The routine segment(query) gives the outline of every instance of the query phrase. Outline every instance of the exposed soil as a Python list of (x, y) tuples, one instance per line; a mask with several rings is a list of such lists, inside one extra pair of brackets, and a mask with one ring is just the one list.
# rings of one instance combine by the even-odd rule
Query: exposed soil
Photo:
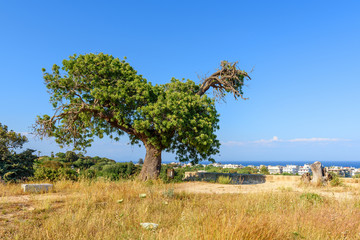
[(180, 183), (175, 185), (175, 191), (180, 192), (213, 194), (236, 193), (250, 194), (251, 193), (278, 192), (311, 192), (319, 194), (325, 196), (334, 197), (337, 199), (343, 199), (352, 198), (358, 195), (360, 188), (360, 183), (353, 183), (349, 181), (345, 181), (345, 185), (341, 187), (316, 187), (306, 186), (302, 185), (300, 181), (300, 177), (294, 176), (268, 176), (265, 183), (255, 184), (244, 184), (240, 185), (226, 184), (222, 184), (202, 182), (190, 182)]

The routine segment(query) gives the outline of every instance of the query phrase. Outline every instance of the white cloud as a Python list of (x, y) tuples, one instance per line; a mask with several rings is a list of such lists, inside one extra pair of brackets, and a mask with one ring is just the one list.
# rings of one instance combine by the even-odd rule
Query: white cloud
[(274, 138), (268, 139), (263, 139), (252, 141), (232, 141), (222, 142), (223, 145), (228, 146), (241, 146), (247, 144), (266, 144), (280, 142), (296, 143), (303, 142), (335, 142), (348, 141), (352, 141), (348, 139), (332, 138), (314, 138), (316, 137), (310, 138), (301, 138), (287, 139), (289, 140), (284, 139), (280, 139), (276, 136), (272, 137)]

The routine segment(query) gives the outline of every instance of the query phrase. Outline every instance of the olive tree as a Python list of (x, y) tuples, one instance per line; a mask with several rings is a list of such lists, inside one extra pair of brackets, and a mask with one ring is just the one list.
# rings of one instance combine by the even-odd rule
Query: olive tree
[(232, 93), (235, 98), (239, 97), (243, 98), (242, 88), (245, 80), (250, 78), (247, 73), (238, 69), (237, 64), (223, 61), (219, 69), (212, 75), (203, 79), (201, 85), (189, 80), (179, 80), (174, 78), (167, 84), (153, 84), (149, 82), (124, 60), (120, 60), (110, 55), (101, 54), (72, 55), (68, 60), (63, 60), (62, 66), (54, 65), (49, 73), (43, 68), (45, 83), (51, 96), (50, 101), (54, 108), (54, 114), (39, 116), (36, 122), (35, 129), (40, 136), (55, 137), (57, 143), (61, 145), (73, 145), (75, 150), (83, 150), (90, 145), (95, 136), (101, 138), (105, 135), (118, 140), (120, 135), (127, 134), (131, 144), (143, 144), (146, 149), (146, 154), (139, 178), (145, 180), (157, 178), (161, 167), (161, 155), (163, 151), (175, 153), (179, 161), (190, 161), (194, 163), (204, 160), (213, 161), (212, 155), (218, 153), (220, 144), (216, 137), (215, 132), (219, 128), (218, 124), (219, 118), (215, 106), (215, 100), (204, 94), (212, 87), (219, 97), (224, 97), (226, 93)]

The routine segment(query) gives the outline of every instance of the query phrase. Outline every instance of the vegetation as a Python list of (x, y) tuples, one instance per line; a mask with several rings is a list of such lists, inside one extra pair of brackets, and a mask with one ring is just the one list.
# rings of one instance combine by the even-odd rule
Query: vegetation
[(214, 132), (218, 129), (219, 116), (215, 108), (215, 102), (205, 94), (210, 88), (214, 89), (219, 97), (223, 98), (227, 93), (233, 94), (235, 98), (243, 97), (242, 88), (245, 80), (249, 78), (248, 74), (237, 67), (237, 63), (222, 62), (219, 70), (206, 79), (200, 84), (195, 84), (192, 80), (182, 81), (173, 78), (170, 83), (159, 85), (153, 85), (149, 82), (125, 61), (112, 56), (100, 53), (101, 54), (72, 55), (69, 59), (62, 62), (62, 67), (54, 65), (51, 72), (47, 72), (43, 68), (45, 83), (51, 95), (50, 100), (56, 113), (52, 116), (46, 115), (38, 117), (36, 130), (39, 135), (55, 137), (57, 142), (61, 145), (73, 144), (75, 149), (80, 150), (90, 146), (95, 136), (102, 138), (105, 134), (116, 140), (125, 133), (129, 136), (131, 144), (143, 144), (147, 150), (140, 176), (141, 180), (154, 179), (160, 175), (162, 151), (172, 152), (176, 154), (179, 161), (189, 161), (196, 163), (202, 160), (214, 161), (211, 156), (218, 153), (219, 143)]
[(9, 131), (7, 126), (0, 123), (0, 178), (7, 182), (12, 182), (17, 181), (21, 179), (23, 180), (28, 178), (32, 176), (34, 171), (33, 168), (33, 164), (37, 156), (34, 155), (35, 150), (28, 149), (19, 154), (15, 152), (16, 149), (20, 149), (27, 140), (27, 138), (18, 133), (16, 133), (13, 131)]
[(269, 175), (270, 173), (267, 167), (265, 166), (261, 166), (260, 171), (260, 173), (265, 175)]
[(223, 184), (230, 184), (232, 180), (229, 176), (219, 176), (217, 180), (218, 183)]
[[(164, 185), (157, 181), (150, 184), (134, 181), (113, 182), (102, 180), (96, 181), (59, 181), (54, 184), (54, 192), (46, 195), (40, 194), (30, 196), (32, 200), (27, 202), (21, 201), (22, 195), (17, 199), (15, 195), (22, 194), (18, 185), (0, 185), (0, 192), (3, 196), (10, 193), (12, 201), (5, 199), (0, 204), (1, 213), (0, 222), (0, 239), (6, 239), (146, 239), (303, 239), (357, 239), (359, 231), (360, 212), (359, 201), (356, 197), (344, 200), (333, 200), (330, 193), (328, 197), (311, 193), (301, 194), (296, 191), (236, 194), (188, 194), (177, 191), (172, 184)], [(152, 222), (160, 225), (156, 230), (143, 229), (139, 224), (144, 222)], [(146, 198), (139, 198), (139, 194), (146, 193)]]
[(338, 174), (334, 173), (330, 173), (330, 174), (332, 178), (330, 182), (330, 185), (334, 187), (339, 186), (343, 186), (344, 184), (343, 185), (343, 180), (340, 178)]
[(118, 163), (113, 160), (106, 158), (84, 156), (82, 153), (77, 154), (71, 151), (64, 153), (60, 152), (55, 154), (56, 157), (50, 157), (46, 156), (42, 157), (36, 162), (33, 180), (45, 180), (49, 181), (70, 180), (75, 181), (81, 179), (94, 179), (99, 177), (114, 181), (132, 178), (139, 174), (140, 170), (140, 166), (135, 166), (132, 162), (122, 163)]

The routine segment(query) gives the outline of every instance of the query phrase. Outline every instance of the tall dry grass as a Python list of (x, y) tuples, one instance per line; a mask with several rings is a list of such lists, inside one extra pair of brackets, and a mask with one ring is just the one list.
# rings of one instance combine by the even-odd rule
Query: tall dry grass
[[(101, 181), (93, 182), (86, 181), (76, 182), (63, 181), (55, 184), (54, 192), (46, 194), (31, 194), (29, 200), (25, 202), (21, 200), (22, 194), (18, 202), (7, 201), (8, 197), (3, 197), (0, 201), (0, 239), (137, 239), (298, 239), (360, 239), (360, 202), (357, 198), (339, 201), (329, 197), (313, 198), (311, 193), (302, 197), (300, 193), (285, 191), (255, 194), (198, 194), (172, 193), (173, 185), (165, 185), (159, 182), (152, 184), (134, 181), (114, 182)], [(160, 225), (156, 230), (145, 230), (139, 224), (143, 222), (152, 222)], [(13, 185), (1, 188), (14, 192)], [(141, 193), (146, 193), (146, 198), (138, 197)], [(117, 203), (118, 199), (123, 199), (123, 203)], [(3, 210), (7, 207), (9, 211)]]

